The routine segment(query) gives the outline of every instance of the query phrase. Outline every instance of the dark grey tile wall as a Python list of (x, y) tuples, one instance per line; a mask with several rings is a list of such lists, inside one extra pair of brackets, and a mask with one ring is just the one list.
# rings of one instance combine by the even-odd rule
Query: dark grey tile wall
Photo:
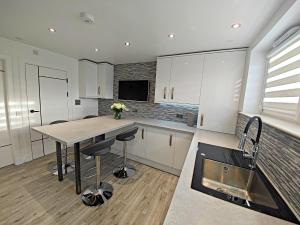
[[(118, 86), (119, 80), (150, 80), (149, 102), (123, 101), (130, 110), (129, 112), (124, 113), (125, 115), (132, 116), (165, 120), (180, 122), (186, 122), (189, 114), (193, 114), (196, 120), (198, 112), (198, 107), (189, 105), (169, 104), (155, 104), (154, 101), (155, 88), (156, 68), (156, 62), (148, 62), (144, 63), (139, 63), (123, 64), (115, 65), (114, 70), (114, 100), (99, 99), (98, 103), (98, 107), (99, 115), (105, 115), (112, 114), (112, 111), (110, 109), (111, 104), (118, 99)], [(176, 117), (177, 114), (181, 114), (183, 118)]]
[[(300, 139), (286, 133), (280, 130), (266, 124), (263, 124), (263, 129), (260, 142), (260, 148), (258, 158), (258, 164), (266, 173), (276, 187), (286, 199), (297, 215), (300, 219)], [(243, 114), (239, 114), (236, 130), (236, 135), (240, 137), (249, 118), (249, 117)], [(250, 130), (250, 136), (256, 135), (257, 124), (253, 124), (254, 125)]]

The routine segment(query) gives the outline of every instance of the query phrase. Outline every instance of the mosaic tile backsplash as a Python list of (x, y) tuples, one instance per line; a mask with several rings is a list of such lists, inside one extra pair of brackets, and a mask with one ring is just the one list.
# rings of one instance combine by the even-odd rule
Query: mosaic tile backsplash
[[(147, 62), (145, 63), (139, 63), (123, 64), (115, 65), (114, 70), (114, 100), (98, 99), (98, 111), (99, 115), (105, 115), (112, 114), (112, 111), (110, 109), (111, 104), (118, 99), (118, 86), (119, 80), (149, 80), (150, 84), (149, 97), (149, 102), (123, 101), (130, 110), (129, 112), (124, 112), (125, 116), (131, 116), (147, 118), (166, 120), (186, 123), (189, 114), (193, 114), (196, 121), (198, 110), (198, 106), (175, 104), (158, 104), (154, 103), (155, 86), (156, 70), (156, 62)], [(182, 119), (177, 117), (177, 114), (182, 115)]]
[[(296, 214), (299, 220), (300, 216), (300, 139), (286, 133), (280, 130), (266, 124), (263, 124), (263, 128), (260, 141), (260, 146), (258, 158), (258, 164), (266, 173), (266, 174), (287, 201), (290, 206)], [(248, 121), (249, 117), (243, 114), (239, 114), (236, 130), (236, 135), (239, 137), (243, 133), (245, 126)], [(251, 136), (256, 135), (257, 124), (253, 124), (249, 134)]]

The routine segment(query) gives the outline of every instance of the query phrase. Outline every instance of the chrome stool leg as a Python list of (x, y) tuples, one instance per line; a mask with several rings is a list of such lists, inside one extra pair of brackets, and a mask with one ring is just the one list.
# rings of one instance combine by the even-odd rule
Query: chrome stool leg
[(135, 167), (131, 165), (127, 164), (127, 141), (124, 141), (123, 144), (123, 165), (120, 167), (114, 169), (113, 172), (114, 176), (122, 179), (131, 177), (135, 175), (136, 171)]
[(94, 185), (86, 189), (83, 193), (81, 197), (82, 202), (86, 205), (89, 206), (95, 206), (104, 204), (107, 201), (112, 197), (113, 193), (113, 189), (112, 185), (106, 182), (101, 182), (100, 178), (101, 176), (101, 158), (100, 156), (96, 156), (96, 185)]

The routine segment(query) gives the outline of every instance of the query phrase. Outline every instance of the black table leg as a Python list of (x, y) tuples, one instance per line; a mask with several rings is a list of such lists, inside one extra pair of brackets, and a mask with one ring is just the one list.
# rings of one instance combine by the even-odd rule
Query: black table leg
[(80, 145), (79, 143), (75, 143), (74, 146), (74, 150), (75, 166), (75, 171), (76, 187), (76, 194), (80, 194), (81, 192), (81, 182), (80, 165)]
[(56, 142), (56, 148), (57, 164), (58, 176), (58, 180), (61, 181), (63, 180), (62, 163), (61, 147), (61, 143), (60, 142)]

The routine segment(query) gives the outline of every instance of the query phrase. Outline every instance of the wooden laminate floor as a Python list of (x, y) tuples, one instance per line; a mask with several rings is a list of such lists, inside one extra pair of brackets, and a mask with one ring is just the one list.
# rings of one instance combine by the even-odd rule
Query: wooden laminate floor
[[(127, 225), (131, 224), (142, 225), (162, 224), (163, 222), (176, 186), (178, 178), (175, 176), (133, 161), (130, 162), (137, 167), (137, 173), (134, 177), (127, 180), (120, 180), (116, 178), (111, 174), (112, 168), (120, 163), (122, 159), (110, 153), (102, 159), (102, 173), (104, 180), (114, 185), (114, 195), (106, 204), (99, 207), (88, 207), (82, 204), (80, 200), (80, 196), (75, 194), (74, 177), (74, 173), (69, 173), (65, 178), (63, 182), (58, 182), (57, 177), (51, 174), (50, 170), (55, 163), (55, 155), (52, 154), (19, 166), (10, 166), (0, 169), (0, 224), (18, 224), (22, 225), (29, 224), (35, 225), (60, 224), (84, 225), (91, 224), (96, 225), (100, 224), (109, 225)], [(82, 177), (86, 171), (93, 166), (94, 161), (82, 159)], [(95, 183), (94, 177), (89, 179), (83, 179), (82, 189), (91, 184)]]

